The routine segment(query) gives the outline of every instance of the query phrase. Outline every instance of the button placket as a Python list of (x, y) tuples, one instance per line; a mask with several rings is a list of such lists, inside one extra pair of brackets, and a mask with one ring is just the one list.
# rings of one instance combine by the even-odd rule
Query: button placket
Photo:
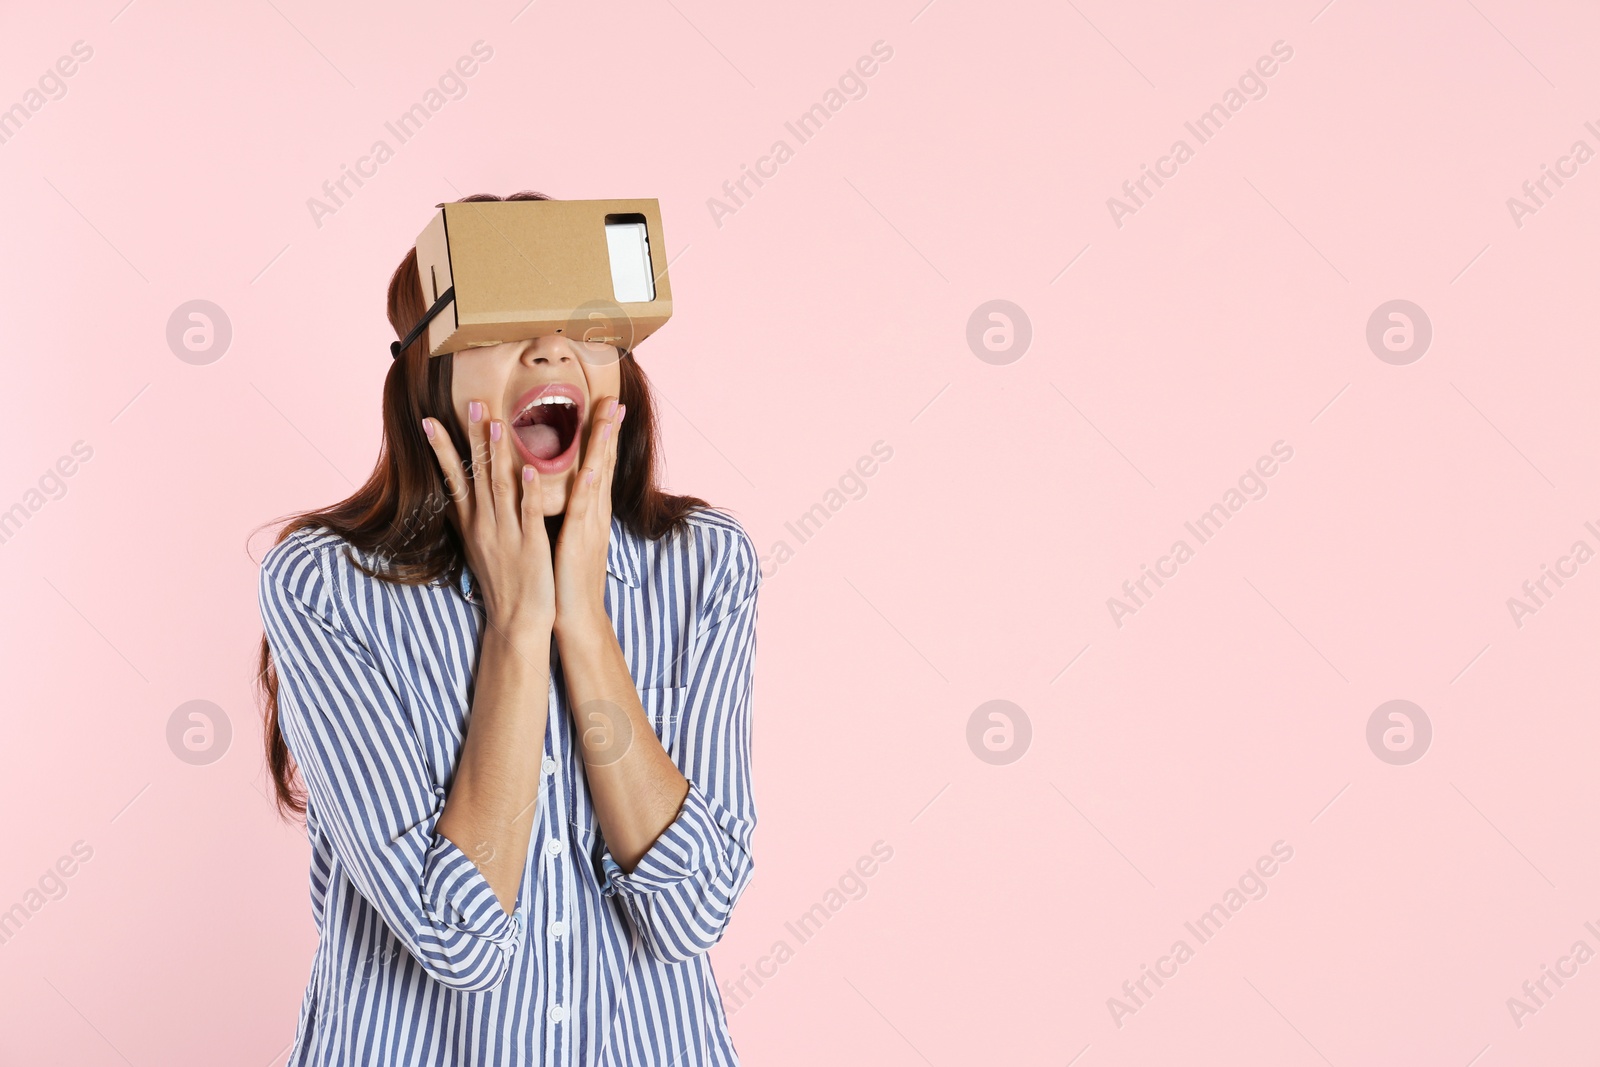
[(562, 732), (559, 727), (560, 703), (555, 689), (554, 674), (552, 670), (549, 742), (551, 753), (542, 759), (541, 772), (551, 780), (552, 787), (549, 791), (549, 819), (548, 824), (551, 828), (551, 838), (545, 845), (547, 856), (553, 859), (560, 856), (565, 849), (565, 842), (557, 835), (567, 824), (567, 817), (560, 791), (556, 786), (555, 773), (559, 765), (554, 757), (562, 750)]
[(541, 850), (546, 903), (539, 917), (544, 927), (539, 947), (545, 963), (545, 995), (547, 1026), (547, 1057), (553, 1062), (564, 1062), (572, 1047), (565, 1034), (570, 1002), (576, 987), (577, 962), (573, 955), (575, 945), (566, 919), (575, 890), (576, 865), (582, 861), (586, 841), (571, 821), (578, 799), (574, 791), (583, 789), (566, 756), (578, 743), (567, 705), (567, 697), (560, 680), (565, 678), (558, 649), (553, 646), (549, 710), (548, 748), (541, 761), (541, 773), (548, 786), (542, 789), (548, 832)]

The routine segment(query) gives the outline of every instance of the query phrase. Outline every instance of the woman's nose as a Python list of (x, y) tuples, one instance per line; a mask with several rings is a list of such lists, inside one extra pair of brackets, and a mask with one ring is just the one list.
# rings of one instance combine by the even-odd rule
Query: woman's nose
[(571, 361), (573, 357), (570, 344), (560, 335), (548, 335), (533, 339), (524, 349), (521, 358), (523, 363), (530, 366), (540, 363), (562, 363)]

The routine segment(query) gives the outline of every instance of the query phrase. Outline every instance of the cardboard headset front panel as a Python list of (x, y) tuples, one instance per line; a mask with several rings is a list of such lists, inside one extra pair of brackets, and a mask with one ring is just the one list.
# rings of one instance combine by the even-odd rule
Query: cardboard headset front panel
[(426, 305), (453, 286), (455, 297), (429, 325), (424, 338), (429, 355), (556, 334), (630, 349), (664, 324), (673, 312), (659, 207), (656, 199), (575, 201), (481, 201), (445, 204), (417, 239), (415, 248)]

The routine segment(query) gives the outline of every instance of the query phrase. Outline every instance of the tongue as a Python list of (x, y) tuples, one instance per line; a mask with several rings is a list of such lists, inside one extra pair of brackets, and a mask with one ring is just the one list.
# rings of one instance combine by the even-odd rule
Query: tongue
[(559, 435), (553, 426), (545, 424), (536, 424), (516, 427), (514, 431), (532, 455), (540, 459), (552, 459), (561, 453)]

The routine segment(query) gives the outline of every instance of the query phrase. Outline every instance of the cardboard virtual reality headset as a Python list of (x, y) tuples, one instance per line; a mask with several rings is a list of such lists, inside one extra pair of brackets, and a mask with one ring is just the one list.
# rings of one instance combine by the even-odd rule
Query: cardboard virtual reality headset
[(397, 359), (421, 334), (429, 357), (470, 348), (553, 335), (614, 345), (625, 352), (663, 326), (673, 312), (659, 205), (656, 199), (447, 202), (417, 238), (415, 248), (423, 295), (431, 307), (406, 338), (391, 345), (391, 354)]

